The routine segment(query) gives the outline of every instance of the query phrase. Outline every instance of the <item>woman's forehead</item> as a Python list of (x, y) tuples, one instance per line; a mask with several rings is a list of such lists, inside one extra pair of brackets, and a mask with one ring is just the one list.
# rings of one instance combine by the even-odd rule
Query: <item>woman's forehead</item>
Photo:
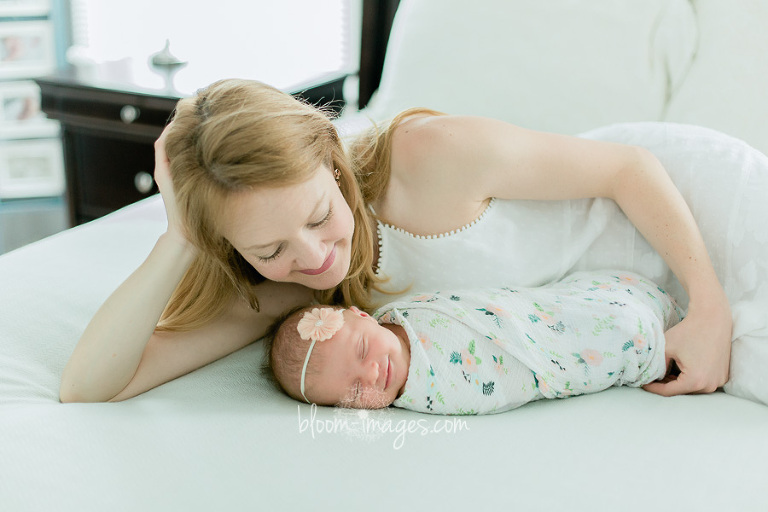
[(222, 232), (236, 246), (244, 243), (268, 245), (283, 238), (286, 232), (299, 228), (314, 220), (318, 213), (325, 210), (329, 191), (326, 181), (333, 182), (333, 178), (325, 175), (330, 173), (317, 172), (309, 180), (293, 185), (278, 187), (261, 187), (250, 190), (236, 192), (230, 195), (224, 208)]

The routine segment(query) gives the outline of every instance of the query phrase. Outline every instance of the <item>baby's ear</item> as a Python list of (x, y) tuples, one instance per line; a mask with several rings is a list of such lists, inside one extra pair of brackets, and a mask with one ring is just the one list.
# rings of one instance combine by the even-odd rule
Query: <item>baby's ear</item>
[(370, 315), (356, 307), (357, 306), (350, 306), (349, 310), (358, 315), (362, 317), (370, 317)]

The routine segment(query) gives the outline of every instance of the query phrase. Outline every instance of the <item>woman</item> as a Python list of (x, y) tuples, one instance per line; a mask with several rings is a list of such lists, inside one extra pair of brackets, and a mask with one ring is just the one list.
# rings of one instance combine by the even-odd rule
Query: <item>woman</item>
[[(687, 318), (667, 333), (667, 363), (674, 361), (681, 372), (645, 389), (663, 395), (712, 392), (728, 380), (731, 328), (730, 308), (690, 209), (658, 160), (640, 147), (530, 131), (490, 119), (446, 116), (424, 110), (397, 117), (385, 132), (364, 137), (351, 147), (349, 160), (333, 127), (325, 115), (268, 86), (254, 82), (229, 80), (215, 83), (192, 98), (179, 101), (174, 120), (156, 143), (156, 177), (168, 214), (168, 227), (144, 262), (105, 302), (84, 332), (63, 374), (61, 401), (124, 400), (216, 360), (257, 340), (283, 312), (316, 299), (371, 306), (388, 292), (403, 292), (401, 284), (420, 286), (420, 275), (451, 276), (450, 286), (472, 287), (478, 268), (499, 285), (534, 286), (561, 276), (565, 266), (577, 267), (590, 250), (588, 236), (552, 245), (545, 224), (511, 242), (510, 235), (487, 235), (475, 249), (513, 242), (517, 246), (505, 249), (523, 264), (498, 269), (466, 248), (449, 266), (431, 270), (417, 260), (409, 262), (410, 283), (386, 283), (391, 272), (374, 267), (393, 260), (384, 230), (392, 230), (426, 248), (434, 235), (466, 230), (490, 211), (506, 214), (504, 229), (524, 229), (514, 219), (519, 206), (546, 215), (546, 209), (578, 203), (516, 201), (608, 198), (598, 205), (610, 219), (616, 204), (663, 258), (691, 299)], [(591, 206), (576, 216), (590, 233), (595, 209)], [(572, 254), (571, 259), (548, 264), (543, 252)]]

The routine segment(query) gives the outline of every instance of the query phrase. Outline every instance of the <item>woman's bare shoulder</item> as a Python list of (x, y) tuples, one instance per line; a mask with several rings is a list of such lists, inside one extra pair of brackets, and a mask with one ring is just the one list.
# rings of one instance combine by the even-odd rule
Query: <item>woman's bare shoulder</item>
[(488, 138), (495, 140), (491, 134), (504, 130), (515, 129), (512, 125), (493, 119), (475, 116), (433, 115), (421, 115), (408, 116), (395, 130), (392, 139), (392, 175), (401, 175), (409, 179), (420, 178), (432, 181), (436, 176), (447, 178), (452, 171), (464, 173), (470, 162), (480, 163), (478, 157), (488, 144)]
[(415, 234), (433, 234), (451, 230), (474, 220), (488, 198), (472, 179), (473, 167), (476, 163), (467, 152), (473, 150), (465, 139), (475, 123), (483, 123), (482, 118), (419, 115), (408, 118), (398, 126), (393, 134), (392, 142), (390, 183), (377, 211), (383, 213), (386, 221)]
[(431, 115), (423, 113), (417, 113), (403, 119), (394, 130), (392, 140), (392, 148), (393, 156), (422, 156), (438, 149), (449, 141), (455, 131), (465, 125), (470, 118), (447, 115)]

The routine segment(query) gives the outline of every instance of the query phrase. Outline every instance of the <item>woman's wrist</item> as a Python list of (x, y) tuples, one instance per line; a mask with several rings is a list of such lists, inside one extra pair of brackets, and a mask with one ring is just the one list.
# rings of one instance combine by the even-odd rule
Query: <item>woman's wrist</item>
[(162, 245), (164, 249), (169, 251), (178, 252), (179, 257), (184, 259), (187, 264), (191, 263), (197, 253), (197, 248), (185, 237), (176, 230), (169, 229), (158, 238), (158, 245)]
[(718, 311), (727, 311), (730, 315), (730, 306), (726, 294), (713, 269), (705, 274), (699, 273), (698, 278), (683, 284), (689, 296), (689, 310), (694, 309), (714, 314)]

